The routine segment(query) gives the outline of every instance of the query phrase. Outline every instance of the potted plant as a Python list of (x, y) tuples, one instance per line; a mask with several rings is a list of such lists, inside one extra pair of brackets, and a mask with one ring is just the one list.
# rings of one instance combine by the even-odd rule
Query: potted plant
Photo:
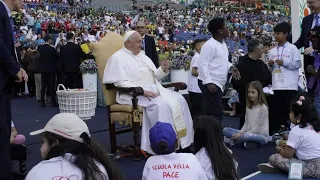
[[(171, 82), (183, 82), (187, 84), (188, 82), (188, 75), (191, 61), (192, 57), (186, 54), (184, 54), (171, 58), (170, 62), (171, 68), (170, 72), (171, 76)], [(182, 90), (184, 91), (179, 91), (183, 94), (188, 94), (188, 91), (186, 90)]]
[(92, 84), (94, 85), (94, 89), (97, 90), (97, 65), (94, 59), (90, 59), (83, 61), (80, 65), (80, 72), (82, 73), (83, 87), (85, 89), (91, 89), (93, 88), (89, 86)]

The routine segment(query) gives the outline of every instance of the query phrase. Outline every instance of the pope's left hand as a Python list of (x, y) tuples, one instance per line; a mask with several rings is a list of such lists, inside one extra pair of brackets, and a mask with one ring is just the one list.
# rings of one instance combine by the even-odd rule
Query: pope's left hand
[(237, 67), (232, 67), (231, 71), (232, 73), (232, 77), (237, 80), (240, 80), (241, 78), (241, 76), (239, 70), (238, 71)]
[(164, 72), (168, 72), (168, 71), (170, 67), (169, 61), (168, 60), (164, 60), (161, 65), (161, 67)]

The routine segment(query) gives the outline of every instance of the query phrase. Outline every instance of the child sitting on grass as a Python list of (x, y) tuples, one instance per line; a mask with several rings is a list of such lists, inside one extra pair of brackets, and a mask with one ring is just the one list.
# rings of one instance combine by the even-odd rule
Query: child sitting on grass
[(291, 123), (296, 125), (291, 130), (289, 133), (288, 140), (285, 145), (277, 146), (278, 153), (273, 155), (269, 159), (269, 163), (257, 165), (259, 170), (265, 173), (289, 172), (290, 162), (295, 159), (300, 160), (303, 164), (303, 176), (313, 178), (320, 178), (320, 123), (316, 109), (313, 105), (313, 101), (305, 96), (301, 96), (291, 104), (289, 117), (290, 116)]
[(144, 167), (142, 180), (160, 180), (165, 179), (188, 180), (186, 179), (195, 180), (208, 180), (204, 171), (201, 165), (197, 159), (193, 154), (189, 153), (176, 153), (175, 151), (178, 146), (178, 142), (176, 134), (171, 124), (162, 122), (158, 122), (150, 129), (149, 134), (151, 148), (156, 155), (149, 158), (146, 163)]
[(201, 116), (196, 119), (194, 126), (194, 133), (195, 131), (194, 139), (194, 143), (196, 154), (196, 156), (206, 173), (208, 180), (213, 180), (217, 179), (222, 180), (237, 180), (239, 179), (237, 171), (237, 163), (234, 159), (231, 151), (225, 145), (223, 141), (222, 131), (220, 123), (211, 116)]
[(245, 122), (241, 130), (236, 129), (229, 127), (223, 128), (223, 134), (226, 138), (226, 142), (228, 142), (231, 144), (241, 145), (243, 144), (246, 148), (250, 149), (254, 149), (259, 145), (264, 145), (273, 140), (269, 135), (269, 127), (268, 108), (265, 96), (262, 89), (262, 84), (258, 81), (254, 81), (249, 83), (247, 87), (246, 108)]

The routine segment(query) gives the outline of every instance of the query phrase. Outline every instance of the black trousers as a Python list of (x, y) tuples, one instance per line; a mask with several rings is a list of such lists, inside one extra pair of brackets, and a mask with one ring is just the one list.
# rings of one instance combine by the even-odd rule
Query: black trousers
[(242, 92), (243, 91), (239, 92), (238, 90), (239, 95), (239, 99), (240, 103), (238, 104), (237, 105), (237, 112), (240, 113), (240, 120), (239, 129), (241, 129), (245, 122), (246, 105), (246, 91)]
[(18, 144), (10, 144), (10, 149), (11, 157), (12, 161), (17, 160), (15, 161), (19, 161), (19, 167), (21, 176), (24, 177), (27, 175), (26, 166), (27, 154), (27, 150), (26, 146)]
[(56, 80), (55, 73), (41, 73), (41, 102), (44, 103), (45, 103), (45, 99), (46, 91), (51, 98), (51, 102), (52, 104), (56, 104)]
[(28, 73), (28, 83), (27, 81), (28, 88), (29, 96), (35, 96), (36, 93), (35, 82), (34, 74), (32, 73)]
[(17, 95), (19, 93), (24, 93), (25, 91), (25, 82), (24, 81), (20, 83), (14, 83), (14, 95)]
[(65, 74), (61, 72), (60, 72), (58, 73), (57, 74), (57, 85), (60, 84), (65, 84)]
[(191, 112), (192, 116), (193, 117), (194, 117), (198, 116), (203, 115), (204, 111), (202, 96), (202, 93), (198, 93), (192, 92), (189, 91), (189, 97), (191, 106), (190, 107)]
[(212, 116), (217, 119), (220, 123), (222, 121), (223, 117), (223, 110), (222, 95), (222, 91), (217, 85), (217, 91), (213, 93), (210, 93), (205, 85), (202, 84), (202, 81), (198, 80), (198, 84), (202, 92), (204, 103), (206, 111), (206, 115)]
[(74, 89), (77, 88), (82, 88), (82, 81), (81, 74), (79, 73), (66, 73), (65, 76), (65, 84), (66, 88)]
[(11, 125), (11, 118), (12, 120), (11, 113), (11, 107), (10, 100), (8, 95), (2, 92), (0, 92), (0, 180), (11, 180), (12, 166), (10, 155), (10, 145)]
[(289, 121), (290, 105), (290, 104), (293, 98), (297, 95), (297, 91), (293, 90), (275, 90), (272, 99), (272, 103), (270, 107), (270, 109), (272, 113), (272, 117), (273, 118), (269, 119), (270, 132), (276, 132), (280, 130), (281, 125), (283, 125), (287, 127), (289, 126), (288, 119)]

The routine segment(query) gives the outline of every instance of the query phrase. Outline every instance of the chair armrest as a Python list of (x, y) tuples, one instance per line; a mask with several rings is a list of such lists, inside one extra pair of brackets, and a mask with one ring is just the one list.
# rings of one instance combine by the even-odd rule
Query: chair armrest
[(127, 88), (119, 87), (114, 86), (114, 84), (105, 84), (105, 86), (106, 88), (111, 90), (115, 90), (122, 93), (132, 94), (133, 97), (136, 97), (144, 94), (144, 91), (142, 87), (131, 87)]
[(177, 82), (175, 83), (163, 84), (163, 87), (167, 88), (174, 87), (174, 91), (177, 91), (178, 93), (178, 91), (187, 89), (187, 85), (185, 83), (181, 82)]

